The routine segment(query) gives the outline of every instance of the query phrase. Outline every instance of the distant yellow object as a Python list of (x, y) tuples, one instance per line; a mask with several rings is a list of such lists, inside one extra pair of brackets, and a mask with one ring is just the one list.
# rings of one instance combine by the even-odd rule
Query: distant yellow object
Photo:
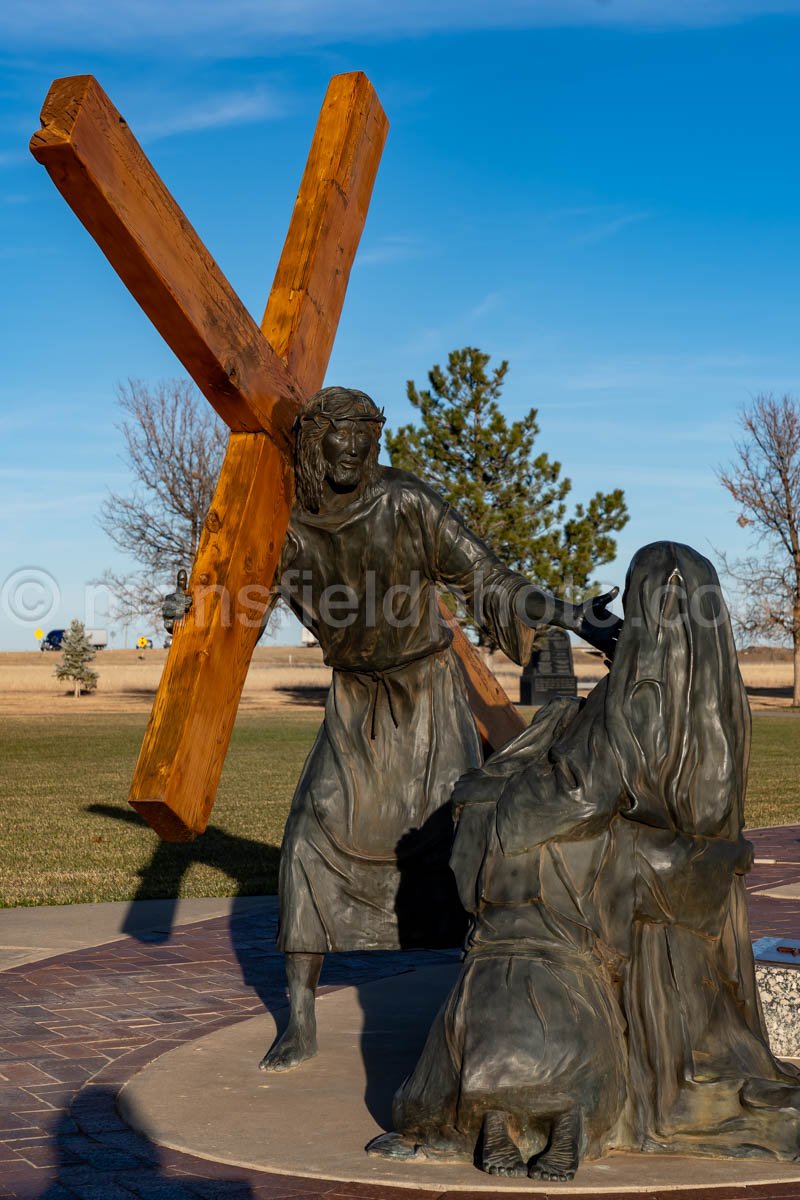
[(149, 643), (149, 639), (144, 636), (140, 636), (137, 642), (137, 648), (144, 649), (148, 648)]
[(34, 636), (39, 642), (43, 639), (45, 635), (45, 631), (41, 628), (37, 628), (34, 632)]

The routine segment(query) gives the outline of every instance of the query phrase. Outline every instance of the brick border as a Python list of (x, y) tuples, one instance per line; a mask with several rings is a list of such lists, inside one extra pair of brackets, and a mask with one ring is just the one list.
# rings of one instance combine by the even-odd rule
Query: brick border
[[(276, 914), (238, 914), (177, 927), (170, 935), (147, 933), (0, 972), (0, 1199), (5, 1200), (123, 1200), (141, 1196), (151, 1200), (248, 1200), (285, 1200), (316, 1197), (338, 1200), (486, 1200), (493, 1193), (403, 1188), (312, 1179), (267, 1173), (211, 1162), (153, 1145), (126, 1125), (116, 1111), (115, 1098), (122, 1085), (144, 1066), (172, 1048), (263, 1011), (286, 1007), (281, 957), (274, 949)], [(748, 883), (752, 936), (800, 932), (800, 903), (752, 895), (761, 888), (800, 881), (800, 825), (752, 832), (757, 857), (777, 860), (757, 865)], [(453, 960), (453, 951), (339, 955), (328, 958), (322, 992)], [(684, 1189), (677, 1194), (705, 1200), (800, 1200), (800, 1183)], [(648, 1200), (675, 1200), (675, 1190), (642, 1191)], [(531, 1194), (542, 1200), (574, 1194), (564, 1187)], [(605, 1200), (632, 1200), (632, 1193), (602, 1193)]]

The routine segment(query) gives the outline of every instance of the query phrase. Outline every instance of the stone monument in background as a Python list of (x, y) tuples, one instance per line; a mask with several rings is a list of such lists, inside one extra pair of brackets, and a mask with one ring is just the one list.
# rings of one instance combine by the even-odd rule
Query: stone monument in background
[(529, 662), (524, 666), (520, 680), (520, 705), (538, 706), (557, 696), (577, 696), (577, 678), (575, 674), (570, 639), (565, 630), (548, 627), (538, 639)]

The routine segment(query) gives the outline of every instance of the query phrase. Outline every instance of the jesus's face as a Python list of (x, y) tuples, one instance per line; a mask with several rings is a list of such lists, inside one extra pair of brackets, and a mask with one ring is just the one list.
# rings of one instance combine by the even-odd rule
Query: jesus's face
[(356, 489), (364, 477), (366, 464), (373, 446), (374, 430), (372, 421), (342, 419), (330, 423), (320, 442), (326, 466), (326, 480), (334, 490), (347, 492)]

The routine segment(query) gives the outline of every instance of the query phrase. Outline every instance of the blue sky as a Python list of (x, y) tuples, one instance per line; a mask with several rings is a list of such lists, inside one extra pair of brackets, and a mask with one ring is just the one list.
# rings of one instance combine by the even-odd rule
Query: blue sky
[(339, 70), (366, 70), (392, 125), (327, 378), (373, 393), (394, 425), (409, 418), (404, 381), (425, 382), (427, 370), (454, 348), (472, 344), (512, 363), (503, 399), (509, 416), (539, 408), (542, 448), (562, 461), (579, 500), (602, 488), (624, 486), (632, 516), (604, 578), (618, 582), (635, 547), (660, 536), (736, 552), (747, 543), (714, 470), (732, 454), (737, 410), (758, 391), (799, 391), (800, 172), (796, 151), (796, 84), (800, 37), (800, 3), (607, 0), (497, 0), (493, 3), (248, 0), (45, 4), (32, 0), (1, 13), (0, 240), (5, 368), (0, 379), (0, 469), (6, 517), (0, 578), (0, 649), (33, 648), (37, 587), (54, 578), (61, 600), (42, 621), (50, 629), (78, 615), (103, 625), (102, 612), (85, 611), (85, 587), (106, 567), (126, 566), (96, 522), (105, 491), (126, 488), (114, 387), (131, 376), (154, 382), (182, 370), (26, 148), (50, 81), (61, 74), (96, 74), (247, 306), (260, 319), (327, 80)]

